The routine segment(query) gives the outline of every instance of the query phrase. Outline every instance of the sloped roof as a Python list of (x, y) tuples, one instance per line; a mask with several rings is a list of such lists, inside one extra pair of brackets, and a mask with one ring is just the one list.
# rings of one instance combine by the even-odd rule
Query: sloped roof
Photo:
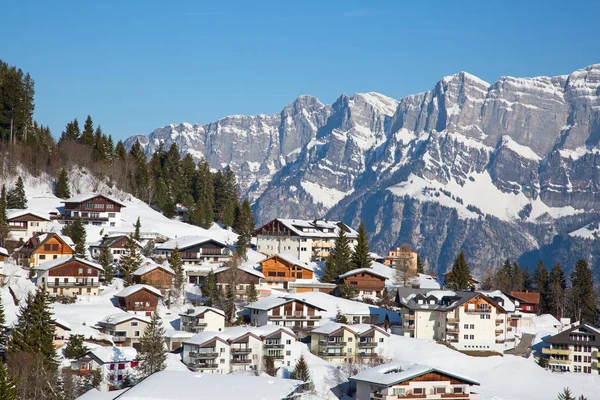
[[(585, 323), (576, 325), (557, 334), (542, 340), (546, 343), (555, 344), (584, 344), (594, 346), (600, 346), (600, 329), (590, 324)], [(595, 340), (584, 341), (580, 341), (573, 339), (571, 334), (577, 331), (581, 332), (582, 334), (587, 333), (591, 333)]]
[(161, 269), (173, 275), (176, 273), (169, 267), (165, 265), (161, 265), (156, 263), (151, 263), (153, 264), (146, 265), (139, 268), (131, 274), (137, 276), (141, 276), (156, 269)]
[[(340, 221), (334, 221), (314, 219), (315, 220), (289, 219), (283, 219), (279, 218), (271, 221), (255, 231), (255, 234), (259, 232), (261, 228), (277, 220), (296, 235), (304, 237), (324, 237), (335, 238), (338, 234), (340, 227), (341, 223), (346, 231), (346, 235), (350, 238), (356, 238), (359, 233), (349, 226)], [(315, 229), (317, 232), (311, 232), (303, 231), (303, 229)], [(324, 232), (323, 229), (332, 230), (332, 232)]]
[[(260, 278), (264, 278), (264, 277), (263, 273), (254, 268), (254, 266), (250, 264), (246, 264), (241, 266), (237, 269), (256, 276)], [(221, 267), (213, 271), (216, 274), (229, 270), (229, 267)]]
[(371, 268), (358, 268), (360, 269), (356, 269), (346, 272), (346, 273), (339, 276), (339, 278), (343, 278), (355, 275), (362, 273), (367, 273), (379, 277), (383, 279), (387, 279), (387, 276), (382, 274), (375, 271)]
[(300, 260), (296, 257), (289, 253), (279, 253), (277, 254), (269, 257), (259, 262), (261, 265), (265, 261), (276, 257), (288, 262), (290, 264), (294, 265), (299, 266), (304, 269), (312, 271), (315, 269), (311, 266), (304, 262)]
[(56, 259), (49, 260), (42, 263), (38, 266), (33, 269), (37, 270), (44, 271), (57, 267), (71, 261), (76, 261), (87, 266), (103, 271), (103, 267), (99, 264), (82, 258), (65, 256), (66, 257), (60, 257)]
[(8, 209), (6, 210), (7, 220), (11, 220), (11, 219), (26, 215), (31, 215), (37, 217), (46, 221), (51, 221), (48, 217), (36, 212), (31, 211), (26, 209)]
[(177, 246), (181, 250), (191, 247), (209, 242), (214, 242), (224, 247), (228, 245), (216, 239), (210, 237), (196, 236), (183, 236), (178, 238), (170, 240), (161, 244), (156, 246), (156, 250), (174, 250)]
[(526, 303), (539, 304), (540, 300), (540, 293), (536, 292), (525, 292), (511, 291), (509, 295), (521, 301)]
[(248, 334), (261, 338), (271, 335), (279, 331), (285, 332), (295, 338), (296, 336), (290, 328), (276, 325), (266, 325), (262, 326), (240, 326), (224, 329), (226, 330), (220, 332), (208, 331), (201, 332), (195, 335), (183, 343), (201, 345), (215, 339), (218, 339), (224, 342), (232, 342)]
[(9, 256), (9, 254), (5, 247), (0, 247), (0, 255), (7, 257)]
[(157, 289), (151, 286), (143, 284), (138, 284), (127, 287), (115, 295), (117, 297), (127, 297), (141, 290), (145, 289), (155, 294), (160, 297), (163, 297), (160, 291)]
[(189, 309), (194, 311), (192, 312), (182, 312), (178, 314), (181, 316), (194, 316), (194, 317), (204, 313), (208, 311), (211, 311), (223, 316), (225, 315), (223, 311), (219, 309), (211, 307), (204, 306), (201, 306), (197, 307)]
[[(480, 292), (468, 291), (460, 291), (438, 290), (424, 289), (398, 288), (396, 298), (399, 306), (403, 306), (410, 309), (417, 310), (444, 311), (450, 311), (455, 309), (470, 300), (478, 296), (482, 296), (487, 301), (494, 306), (505, 312), (506, 310), (491, 298)], [(420, 304), (415, 300), (420, 299), (435, 299), (437, 300), (433, 305), (426, 302)]]
[(114, 324), (119, 324), (127, 321), (132, 319), (136, 319), (150, 324), (150, 319), (144, 316), (133, 314), (126, 312), (121, 312), (119, 313), (111, 314), (102, 319), (99, 323)]
[(110, 201), (125, 207), (125, 205), (121, 202), (115, 199), (105, 195), (97, 193), (87, 193), (85, 194), (81, 194), (77, 195), (65, 200), (61, 201), (61, 203), (80, 203), (91, 199), (99, 196), (104, 198)]
[(318, 309), (325, 311), (326, 310), (309, 302), (303, 299), (281, 296), (283, 297), (273, 296), (269, 296), (258, 300), (248, 305), (247, 308), (252, 309), (265, 310), (269, 310), (275, 307), (281, 306), (281, 305), (295, 301), (306, 304)]
[(114, 363), (118, 362), (131, 361), (135, 360), (137, 354), (137, 350), (132, 347), (118, 347), (114, 346), (108, 347), (104, 347), (100, 346), (92, 349), (87, 352), (86, 355), (92, 355), (103, 363)]
[(355, 334), (361, 335), (373, 329), (375, 329), (388, 336), (390, 335), (380, 328), (374, 325), (368, 324), (351, 324), (353, 325), (339, 323), (335, 322), (331, 322), (320, 326), (312, 330), (311, 333), (316, 333), (321, 334), (328, 335), (337, 331), (341, 329), (346, 329)]

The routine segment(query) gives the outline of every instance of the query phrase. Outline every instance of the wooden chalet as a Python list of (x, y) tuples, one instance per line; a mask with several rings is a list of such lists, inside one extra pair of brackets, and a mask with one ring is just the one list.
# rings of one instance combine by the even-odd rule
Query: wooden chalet
[[(259, 271), (255, 270), (251, 265), (246, 265), (238, 268), (236, 277), (237, 281), (237, 292), (243, 296), (245, 296), (246, 292), (250, 286), (253, 282), (258, 292), (258, 289), (261, 279), (264, 279), (264, 275)], [(232, 278), (231, 276), (232, 272), (228, 267), (222, 267), (214, 271), (218, 289), (225, 291), (228, 287), (228, 285)]]
[(288, 283), (298, 280), (312, 280), (313, 276), (313, 268), (307, 264), (292, 256), (284, 253), (285, 254), (278, 254), (267, 258), (259, 263), (261, 267), (261, 271), (264, 276), (264, 281), (269, 286), (280, 286), (285, 289), (288, 289)]
[(510, 291), (510, 297), (515, 303), (517, 310), (526, 313), (537, 313), (539, 307), (540, 299), (540, 293), (536, 292), (524, 292)]
[(60, 215), (52, 217), (60, 222), (69, 222), (81, 217), (84, 224), (89, 224), (99, 226), (104, 226), (115, 227), (120, 225), (120, 215), (121, 209), (126, 206), (118, 201), (105, 195), (104, 194), (84, 194), (75, 196), (63, 201), (64, 205), (64, 212)]
[(339, 276), (340, 283), (352, 286), (356, 289), (358, 296), (380, 296), (385, 287), (386, 276), (378, 273), (370, 268), (363, 268), (352, 270)]
[(16, 251), (19, 264), (24, 267), (36, 267), (46, 261), (63, 257), (70, 257), (75, 253), (73, 241), (68, 237), (55, 233), (45, 233), (43, 234), (35, 235), (28, 239), (23, 246)]
[[(89, 249), (92, 257), (97, 258), (99, 257), (102, 247), (104, 246), (108, 247), (110, 251), (113, 256), (113, 262), (117, 263), (120, 259), (121, 255), (125, 254), (126, 245), (127, 241), (131, 239), (128, 235), (120, 234), (122, 235), (111, 236), (107, 236), (103, 237), (102, 241), (92, 244)], [(138, 248), (142, 248), (141, 244), (134, 239), (134, 242)]]
[(154, 263), (150, 263), (137, 269), (133, 274), (133, 280), (135, 284), (146, 284), (163, 291), (170, 288), (172, 280), (175, 274), (173, 270), (167, 266)]
[(99, 295), (99, 279), (100, 275), (103, 270), (102, 266), (89, 260), (73, 257), (61, 257), (40, 264), (36, 269), (37, 275), (37, 285), (42, 287), (50, 293), (55, 294), (76, 296), (84, 294), (91, 295)]
[(45, 216), (26, 210), (7, 210), (7, 225), (9, 232), (8, 239), (14, 241), (15, 243), (19, 242), (23, 242), (34, 235), (47, 231), (47, 223), (50, 219)]
[(116, 295), (119, 307), (125, 311), (140, 315), (151, 316), (153, 312), (155, 312), (159, 301), (163, 296), (159, 290), (151, 286), (140, 284), (127, 287), (117, 294)]

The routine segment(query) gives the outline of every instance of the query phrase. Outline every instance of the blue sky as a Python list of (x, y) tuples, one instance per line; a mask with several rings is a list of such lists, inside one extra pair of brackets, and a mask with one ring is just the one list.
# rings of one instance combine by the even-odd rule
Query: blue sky
[(600, 2), (509, 1), (350, 1), (190, 1), (165, 2), (160, 1), (52, 1), (10, 1), (2, 5), (3, 38), (0, 42), (0, 58), (29, 72), (36, 82), (36, 120), (49, 125), (56, 137), (73, 117), (83, 120), (87, 114), (116, 138), (125, 138), (133, 134), (150, 132), (160, 126), (178, 122), (206, 123), (230, 114), (276, 113), (300, 94), (313, 94), (326, 103), (331, 103), (342, 93), (376, 91), (395, 98), (430, 89), (441, 77), (465, 70), (491, 82), (504, 75), (527, 76), (564, 74), (600, 61)]

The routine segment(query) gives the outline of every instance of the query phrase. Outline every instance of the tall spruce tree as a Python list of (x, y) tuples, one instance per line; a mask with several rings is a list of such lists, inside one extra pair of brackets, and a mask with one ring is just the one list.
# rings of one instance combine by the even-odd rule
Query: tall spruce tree
[(137, 359), (139, 363), (139, 367), (144, 377), (146, 377), (154, 373), (165, 369), (166, 365), (167, 350), (164, 343), (165, 330), (158, 315), (155, 311), (150, 322), (145, 329), (142, 337), (140, 341), (140, 349), (138, 353)]
[(121, 256), (119, 262), (119, 270), (123, 276), (125, 286), (131, 286), (133, 283), (133, 273), (140, 267), (142, 262), (142, 258), (139, 250), (138, 245), (134, 239), (130, 236), (124, 243), (125, 247), (124, 252)]
[(352, 268), (350, 264), (351, 251), (350, 249), (348, 237), (346, 235), (346, 230), (342, 227), (338, 227), (338, 234), (334, 242), (334, 246), (331, 250), (332, 255), (336, 273), (335, 279), (337, 279), (339, 275), (343, 274), (351, 270)]
[(549, 305), (550, 305), (552, 314), (558, 319), (562, 318), (565, 314), (566, 296), (566, 277), (560, 263), (556, 263), (550, 272), (549, 277), (548, 289), (549, 291)]
[(247, 294), (247, 301), (250, 303), (254, 302), (258, 300), (258, 292), (255, 285), (253, 281), (250, 282), (246, 296)]
[(236, 250), (239, 254), (242, 259), (247, 260), (247, 249), (251, 243), (251, 237), (255, 227), (254, 219), (248, 199), (245, 199), (240, 208), (238, 219), (237, 227), (238, 231), (238, 238), (236, 244)]
[(156, 250), (154, 240), (148, 240), (146, 244), (144, 246), (142, 250), (142, 254), (146, 257), (151, 257), (155, 254)]
[(426, 273), (425, 272), (423, 263), (421, 258), (420, 255), (417, 255), (417, 273), (422, 274)]
[(533, 279), (530, 272), (528, 267), (523, 270), (522, 279), (523, 277), (523, 290), (527, 292), (528, 292), (532, 291), (534, 286)]
[(6, 189), (5, 185), (2, 185), (2, 187), (0, 197), (0, 225), (5, 225), (7, 222), (7, 211), (6, 213), (7, 205), (7, 200)]
[(87, 146), (92, 147), (94, 146), (94, 129), (92, 119), (90, 115), (88, 115), (84, 124), (84, 127), (81, 135), (79, 139), (80, 143), (81, 143)]
[(10, 192), (7, 199), (7, 209), (27, 209), (27, 199), (24, 187), (24, 183), (21, 177), (19, 175), (15, 186)]
[(533, 282), (535, 290), (540, 293), (540, 299), (539, 314), (550, 313), (549, 284), (548, 272), (542, 260), (540, 260), (537, 265), (534, 271), (533, 278)]
[(296, 364), (293, 370), (290, 375), (290, 378), (293, 379), (299, 380), (304, 382), (302, 389), (303, 392), (307, 392), (312, 390), (313, 386), (310, 372), (308, 364), (305, 359), (303, 355), (301, 355)]
[(113, 256), (109, 247), (103, 244), (100, 248), (100, 253), (98, 258), (98, 262), (103, 268), (103, 272), (104, 280), (106, 284), (111, 284), (113, 280), (114, 276)]
[(574, 269), (571, 274), (571, 284), (569, 302), (570, 315), (574, 321), (584, 321), (595, 324), (598, 317), (598, 306), (594, 289), (594, 284), (591, 270), (586, 260), (581, 259), (577, 261)]
[(206, 229), (210, 228), (214, 220), (214, 203), (215, 199), (213, 177), (208, 162), (203, 158), (198, 164), (197, 174), (194, 183), (194, 194), (197, 201), (196, 205), (199, 215), (197, 223), (201, 226)]
[(512, 273), (512, 278), (511, 291), (519, 291), (519, 292), (523, 291), (523, 274), (521, 269), (517, 262), (515, 262), (517, 261), (513, 262)]
[(6, 324), (6, 320), (4, 307), (3, 305), (1, 295), (0, 298), (0, 350), (4, 353), (6, 349), (8, 340), (8, 328)]
[(60, 173), (55, 185), (55, 194), (57, 198), (67, 199), (71, 197), (69, 186), (69, 180), (67, 172), (65, 168), (63, 168)]
[(174, 250), (172, 251), (171, 256), (169, 263), (171, 269), (174, 271), (175, 275), (173, 281), (173, 291), (176, 298), (180, 298), (183, 293), (183, 286), (185, 282), (185, 273), (183, 267), (184, 263), (180, 255), (179, 248), (176, 246)]
[(467, 290), (472, 287), (471, 282), (472, 279), (469, 267), (465, 259), (464, 252), (461, 251), (454, 263), (451, 271), (450, 275), (446, 281), (447, 285), (453, 290)]
[(18, 400), (18, 393), (17, 388), (14, 381), (10, 377), (7, 372), (6, 366), (2, 363), (0, 363), (0, 399), (5, 400)]
[(65, 357), (71, 359), (76, 359), (84, 356), (88, 352), (88, 348), (84, 345), (84, 335), (80, 334), (70, 334), (69, 341), (65, 349)]
[(335, 263), (334, 256), (331, 252), (325, 262), (324, 271), (323, 275), (321, 279), (323, 283), (329, 283), (335, 280), (336, 280), (339, 275), (338, 271), (337, 271)]
[(77, 217), (74, 221), (69, 224), (65, 225), (62, 232), (71, 238), (75, 244), (75, 256), (82, 258), (86, 258), (87, 254), (86, 249), (86, 230), (81, 217)]
[(369, 243), (368, 242), (368, 237), (365, 226), (364, 221), (361, 221), (358, 232), (357, 243), (353, 250), (350, 263), (352, 269), (367, 268), (371, 268), (372, 259), (370, 255)]
[(141, 223), (139, 215), (138, 217), (135, 224), (135, 229), (132, 238), (137, 241), (140, 242), (141, 242)]
[(214, 273), (212, 269), (208, 273), (206, 277), (202, 286), (202, 295), (206, 298), (204, 304), (208, 306), (214, 305), (218, 304), (220, 300), (219, 295), (219, 291), (216, 282), (216, 278)]

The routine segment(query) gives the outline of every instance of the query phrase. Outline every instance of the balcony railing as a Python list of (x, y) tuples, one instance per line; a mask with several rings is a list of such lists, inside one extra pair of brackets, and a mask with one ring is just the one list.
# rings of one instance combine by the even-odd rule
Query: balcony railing
[(318, 355), (322, 357), (343, 357), (347, 356), (347, 353), (336, 353), (322, 352), (318, 352)]
[(374, 358), (378, 357), (378, 354), (376, 353), (360, 353), (356, 355), (361, 358)]
[(491, 313), (491, 309), (489, 308), (472, 308), (474, 309), (465, 308), (465, 312), (470, 313)]
[(249, 364), (253, 361), (250, 359), (243, 358), (239, 358), (237, 359), (233, 359), (230, 361), (232, 365), (233, 364)]
[(461, 322), (459, 318), (447, 318), (447, 322), (452, 324), (457, 323)]
[(218, 357), (219, 353), (213, 352), (202, 352), (190, 351), (189, 353), (189, 357), (191, 358), (204, 359), (213, 359)]
[(502, 329), (496, 329), (495, 332), (496, 334), (500, 334), (504, 333), (504, 330)]
[(563, 355), (567, 356), (571, 354), (571, 350), (567, 349), (560, 349), (546, 348), (542, 348), (542, 354), (551, 355)]
[(112, 336), (112, 338), (113, 342), (118, 343), (126, 342), (129, 339), (125, 336)]
[(403, 317), (406, 319), (413, 320), (415, 319), (415, 315), (413, 314), (414, 315), (408, 314), (407, 314)]
[(323, 340), (319, 340), (318, 343), (320, 346), (331, 347), (342, 347), (346, 345), (347, 343), (348, 342), (340, 341), (333, 341)]
[(495, 322), (497, 324), (501, 324), (505, 321), (502, 319), (496, 319)]
[(264, 280), (266, 281), (275, 282), (294, 282), (296, 281), (296, 277), (286, 276), (265, 276)]
[(76, 282), (72, 281), (70, 282), (48, 282), (46, 283), (47, 287), (99, 287), (99, 282)]
[(446, 327), (446, 331), (450, 333), (459, 333), (460, 329), (457, 327)]
[(359, 342), (358, 345), (359, 348), (372, 348), (377, 347), (377, 343), (375, 342)]
[(415, 324), (404, 323), (403, 326), (406, 329), (410, 329), (414, 330), (415, 328)]
[(464, 398), (467, 399), (470, 397), (470, 394), (466, 393), (447, 393), (445, 394), (441, 394), (441, 398), (460, 399)]
[(567, 360), (557, 359), (549, 358), (548, 361), (551, 364), (571, 364), (571, 360)]
[(85, 216), (85, 217), (80, 215), (79, 217), (62, 215), (53, 215), (49, 217), (52, 220), (64, 220), (66, 221), (75, 220), (80, 217), (82, 221), (108, 221), (109, 219), (110, 218), (104, 217), (97, 217)]
[(194, 363), (188, 363), (187, 365), (188, 367), (196, 370), (199, 369), (217, 369), (219, 364), (213, 363), (196, 363), (192, 362)]
[(266, 349), (283, 349), (284, 347), (284, 345), (282, 344), (265, 344), (264, 347)]
[(458, 342), (458, 338), (448, 338), (447, 336), (446, 340), (447, 342), (451, 342), (454, 343)]
[(248, 354), (252, 352), (252, 349), (250, 348), (231, 348), (231, 354)]
[(495, 340), (496, 344), (501, 344), (505, 343), (505, 340), (503, 339), (497, 339)]

